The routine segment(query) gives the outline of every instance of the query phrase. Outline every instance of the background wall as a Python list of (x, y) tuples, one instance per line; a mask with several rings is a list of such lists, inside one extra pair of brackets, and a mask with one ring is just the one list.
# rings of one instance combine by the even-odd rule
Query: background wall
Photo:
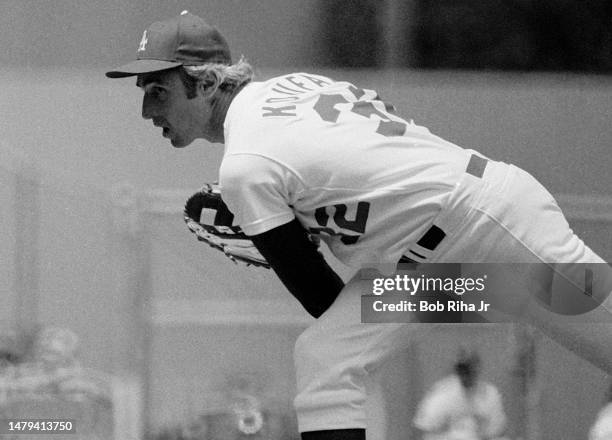
[[(0, 248), (0, 332), (11, 332), (22, 320), (71, 327), (80, 337), (83, 364), (113, 374), (135, 373), (147, 381), (144, 402), (149, 424), (156, 428), (220, 406), (227, 376), (250, 374), (273, 410), (288, 413), (294, 388), (290, 349), (299, 332), (310, 322), (270, 273), (236, 268), (192, 241), (179, 216), (184, 198), (204, 182), (215, 180), (223, 147), (200, 141), (183, 150), (173, 150), (150, 123), (140, 118), (141, 93), (132, 80), (107, 80), (104, 71), (132, 58), (145, 25), (187, 9), (203, 16), (223, 30), (235, 54), (243, 53), (257, 66), (260, 79), (291, 70), (314, 70), (376, 90), (402, 114), (454, 143), (526, 168), (551, 190), (571, 217), (572, 226), (600, 255), (612, 262), (611, 204), (612, 86), (611, 76), (410, 70), (355, 70), (323, 69), (319, 2), (314, 0), (218, 1), (146, 1), (8, 0), (0, 3), (0, 82), (2, 93), (0, 104), (0, 198), (2, 202)], [(377, 395), (373, 410), (385, 405), (387, 425), (373, 427), (374, 434), (400, 439), (410, 430), (410, 416), (422, 392), (448, 369), (458, 343), (477, 340), (484, 349), (485, 374), (505, 391), (513, 422), (521, 424), (520, 408), (511, 402), (515, 385), (510, 359), (516, 344), (504, 331), (467, 329), (433, 335), (381, 370), (386, 400)], [(608, 386), (603, 374), (544, 338), (538, 345), (540, 403), (538, 417), (542, 439), (583, 438)], [(29, 213), (30, 202), (40, 208), (36, 222), (25, 219), (19, 212)]]
[(222, 30), (235, 56), (245, 55), (254, 63), (267, 66), (310, 65), (320, 57), (320, 45), (311, 43), (317, 40), (321, 7), (318, 0), (205, 0), (153, 0), (149, 1), (99, 0), (90, 1), (68, 0), (4, 0), (1, 4), (0, 37), (3, 42), (3, 49), (0, 59), (2, 65), (18, 65), (36, 70), (39, 66), (111, 67), (130, 60), (134, 57), (144, 29), (151, 23), (178, 14), (185, 9), (204, 18)]

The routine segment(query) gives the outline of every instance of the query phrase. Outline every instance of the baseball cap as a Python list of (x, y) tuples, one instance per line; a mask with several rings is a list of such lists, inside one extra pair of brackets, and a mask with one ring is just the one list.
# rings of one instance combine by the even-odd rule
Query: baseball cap
[(143, 33), (137, 52), (137, 59), (114, 70), (105, 73), (108, 78), (122, 78), (140, 74), (164, 70), (183, 65), (196, 65), (210, 62), (227, 64), (231, 64), (231, 55), (227, 42), (217, 29), (207, 23), (201, 18), (184, 10), (179, 16), (166, 20), (153, 23)]

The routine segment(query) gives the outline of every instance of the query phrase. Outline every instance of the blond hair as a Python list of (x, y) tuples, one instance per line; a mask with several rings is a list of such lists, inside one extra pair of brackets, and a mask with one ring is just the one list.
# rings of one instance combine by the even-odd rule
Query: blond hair
[(208, 83), (216, 89), (232, 91), (252, 81), (254, 77), (254, 68), (242, 57), (234, 64), (230, 65), (215, 63), (208, 63), (200, 65), (188, 66), (183, 66), (182, 71), (187, 75), (180, 75), (188, 91), (194, 90), (198, 82), (204, 81)]

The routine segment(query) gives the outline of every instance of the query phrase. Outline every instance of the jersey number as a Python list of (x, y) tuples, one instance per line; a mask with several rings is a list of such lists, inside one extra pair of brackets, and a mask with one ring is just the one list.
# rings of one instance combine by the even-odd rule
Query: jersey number
[[(367, 221), (369, 213), (370, 203), (361, 201), (357, 205), (357, 210), (354, 220), (346, 219), (347, 206), (343, 204), (317, 208), (315, 212), (315, 219), (320, 227), (309, 229), (311, 233), (316, 234), (324, 233), (333, 236), (339, 236), (342, 242), (347, 245), (355, 244), (365, 231)], [(392, 120), (388, 114), (394, 114), (393, 106), (385, 104), (376, 97), (374, 100), (382, 103), (385, 109), (384, 111), (375, 107), (372, 101), (357, 101), (351, 103), (350, 112), (369, 119), (373, 116), (377, 116), (380, 120), (375, 133), (388, 137), (404, 135), (407, 127), (406, 123)], [(323, 121), (336, 123), (340, 115), (340, 110), (336, 109), (337, 104), (350, 103), (342, 94), (320, 95), (313, 108)], [(333, 222), (338, 228), (347, 230), (357, 233), (357, 235), (341, 232), (329, 227), (330, 219), (327, 209), (334, 209)], [(357, 100), (366, 95), (364, 91), (351, 85), (349, 89)]]
[[(386, 111), (382, 111), (375, 107), (372, 101), (359, 101), (353, 102), (349, 111), (369, 119), (373, 116), (380, 118), (376, 133), (387, 137), (404, 135), (407, 127), (407, 123), (392, 120), (388, 114), (394, 114), (394, 107), (384, 103), (377, 97), (374, 100), (382, 103)], [(313, 108), (324, 121), (334, 123), (338, 120), (340, 113), (335, 107), (337, 104), (350, 103), (342, 94), (328, 94), (326, 95), (320, 95)], [(360, 99), (366, 92), (353, 86), (350, 86), (349, 89), (356, 99)]]
[[(347, 206), (343, 204), (334, 205), (329, 207), (320, 207), (315, 210), (315, 219), (320, 227), (310, 227), (309, 232), (315, 234), (325, 233), (331, 236), (339, 236), (342, 242), (347, 245), (354, 244), (358, 241), (360, 235), (364, 233), (369, 213), (370, 202), (358, 202), (355, 218), (351, 220), (346, 218)], [(332, 221), (337, 227), (357, 233), (357, 235), (338, 232), (334, 229), (329, 227), (330, 219), (328, 212), (328, 208), (334, 210)]]

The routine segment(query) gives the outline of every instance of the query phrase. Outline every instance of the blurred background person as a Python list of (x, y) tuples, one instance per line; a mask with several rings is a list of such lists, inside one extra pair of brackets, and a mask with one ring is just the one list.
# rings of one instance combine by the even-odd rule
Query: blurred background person
[(484, 380), (480, 376), (481, 361), (478, 353), (465, 350), (461, 350), (454, 366), (452, 374), (436, 382), (433, 386), (425, 395), (419, 405), (413, 423), (423, 433), (422, 440), (487, 440), (496, 439), (501, 440), (506, 426), (506, 417), (503, 406), (501, 394), (494, 385)]

